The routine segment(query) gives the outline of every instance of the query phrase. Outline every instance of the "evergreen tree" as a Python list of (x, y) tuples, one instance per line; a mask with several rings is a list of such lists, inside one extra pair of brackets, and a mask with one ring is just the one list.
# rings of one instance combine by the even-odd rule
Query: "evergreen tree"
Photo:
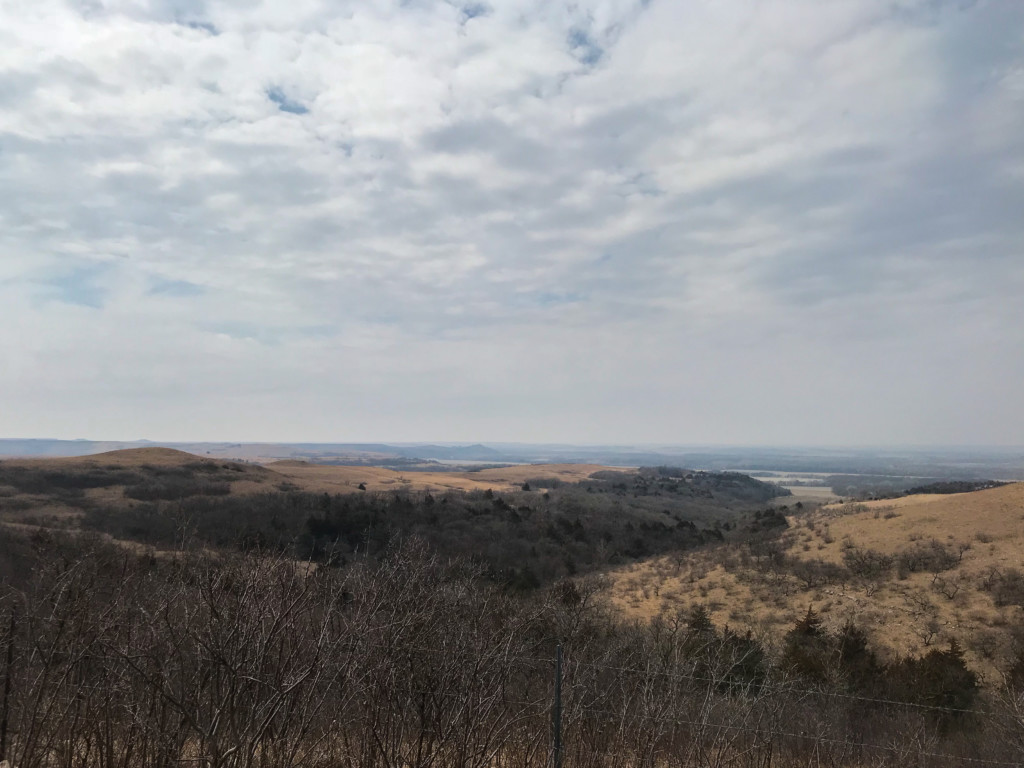
[(820, 616), (809, 606), (807, 612), (786, 635), (785, 645), (780, 666), (792, 673), (815, 683), (822, 684), (829, 682), (833, 678), (835, 658), (837, 654), (836, 641), (824, 630)]
[(837, 636), (839, 663), (850, 689), (864, 693), (870, 692), (876, 688), (884, 669), (868, 646), (867, 634), (849, 620), (842, 628)]

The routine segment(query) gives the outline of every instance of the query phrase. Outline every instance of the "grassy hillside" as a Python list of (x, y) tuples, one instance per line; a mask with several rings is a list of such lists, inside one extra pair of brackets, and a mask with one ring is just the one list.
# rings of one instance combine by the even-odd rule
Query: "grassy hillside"
[(357, 491), (361, 484), (370, 491), (410, 490), (436, 492), (457, 491), (514, 490), (530, 479), (538, 477), (553, 477), (562, 482), (576, 482), (586, 479), (593, 473), (608, 468), (598, 465), (526, 465), (476, 471), (456, 471), (444, 472), (424, 471), (406, 472), (380, 467), (329, 465), (290, 460), (271, 463), (268, 467), (302, 490), (321, 493), (348, 493)]
[(772, 540), (722, 543), (697, 552), (658, 558), (614, 571), (611, 602), (627, 616), (647, 618), (707, 604), (716, 623), (774, 635), (789, 628), (812, 606), (834, 630), (849, 620), (868, 631), (873, 646), (889, 656), (922, 652), (954, 639), (965, 647), (969, 663), (992, 676), (1008, 655), (1014, 633), (1021, 627), (1024, 584), (1024, 482), (987, 490), (961, 494), (921, 495), (856, 504), (830, 505), (808, 512), (790, 510), (788, 529)]
[(215, 461), (171, 449), (146, 448), (111, 452), (84, 457), (47, 459), (9, 460), (0, 462), (0, 520), (51, 524), (60, 519), (73, 519), (87, 509), (110, 506), (121, 507), (139, 501), (180, 499), (191, 496), (257, 493), (278, 487), (287, 479), (256, 465)]

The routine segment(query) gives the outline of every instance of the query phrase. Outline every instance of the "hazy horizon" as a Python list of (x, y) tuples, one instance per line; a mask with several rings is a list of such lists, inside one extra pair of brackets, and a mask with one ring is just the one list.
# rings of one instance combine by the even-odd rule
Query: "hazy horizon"
[(41, 0), (0, 9), (0, 435), (71, 439), (124, 434), (176, 442), (407, 442), (480, 442), (488, 434), (504, 442), (624, 445), (1017, 447), (1024, 431), (1024, 3), (842, 0), (791, 0), (673, 3), (662, 0), (363, 3), (206, 0)]
[(41, 442), (157, 445), (272, 445), (349, 446), (386, 445), (400, 447), (410, 447), (431, 445), (457, 447), (482, 446), (496, 448), (627, 449), (642, 450), (712, 450), (719, 451), (752, 449), (761, 450), (853, 451), (860, 452), (885, 451), (929, 452), (984, 450), (997, 451), (1024, 451), (1024, 443), (1012, 444), (888, 444), (716, 443), (627, 442), (580, 443), (561, 441), (514, 441), (479, 439), (463, 440), (426, 439), (422, 440), (381, 439), (303, 440), (170, 439), (134, 438), (66, 438), (11, 436), (0, 436), (0, 442)]

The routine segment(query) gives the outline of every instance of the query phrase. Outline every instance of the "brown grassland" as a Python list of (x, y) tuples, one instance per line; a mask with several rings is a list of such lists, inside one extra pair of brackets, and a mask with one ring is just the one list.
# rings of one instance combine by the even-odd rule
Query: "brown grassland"
[(472, 472), (460, 471), (399, 471), (378, 467), (324, 465), (290, 460), (270, 463), (267, 467), (305, 490), (317, 492), (342, 493), (355, 491), (361, 482), (369, 491), (392, 490), (402, 488), (434, 492), (450, 490), (474, 491), (492, 489), (496, 491), (512, 490), (530, 479), (540, 477), (555, 478), (563, 482), (575, 482), (584, 479), (594, 472), (608, 468), (597, 465), (573, 465), (569, 464), (527, 465), (487, 469)]
[[(608, 468), (603, 466), (562, 464), (513, 466), (472, 471), (398, 471), (380, 467), (325, 465), (293, 460), (276, 461), (266, 465), (232, 462), (208, 458), (173, 449), (157, 447), (120, 450), (80, 457), (3, 460), (0, 464), (4, 468), (60, 473), (100, 470), (134, 470), (206, 468), (213, 470), (231, 467), (229, 494), (244, 495), (276, 491), (283, 487), (306, 492), (339, 494), (359, 492), (361, 484), (368, 491), (404, 490), (437, 492), (452, 491), (504, 491), (516, 489), (529, 479), (541, 477), (572, 483), (585, 479), (594, 472)], [(0, 512), (7, 512), (5, 519), (16, 520), (23, 516), (9, 514), (12, 508), (30, 510), (32, 518), (44, 514), (51, 517), (74, 516), (77, 511), (46, 493), (25, 493), (0, 483)], [(91, 502), (117, 506), (131, 501), (125, 494), (124, 483), (85, 489), (84, 496)]]
[[(612, 573), (611, 603), (630, 618), (646, 619), (703, 604), (710, 608), (715, 622), (768, 637), (779, 636), (813, 606), (828, 627), (837, 628), (850, 619), (868, 631), (875, 647), (890, 655), (920, 653), (954, 638), (964, 646), (970, 664), (980, 671), (994, 674), (1009, 641), (1007, 628), (1020, 621), (1021, 607), (1011, 604), (999, 605), (991, 592), (991, 581), (1024, 565), (1024, 482), (993, 489), (952, 495), (921, 495), (862, 503), (832, 504), (787, 517), (790, 526), (777, 541), (792, 567), (773, 571), (764, 565), (764, 558), (749, 558), (727, 543), (680, 556), (661, 557), (626, 566)], [(901, 572), (896, 567), (887, 578), (815, 579), (813, 572), (801, 579), (799, 563), (844, 563), (844, 552), (874, 551), (894, 558), (917, 547), (931, 546), (938, 541), (956, 560), (948, 570)]]

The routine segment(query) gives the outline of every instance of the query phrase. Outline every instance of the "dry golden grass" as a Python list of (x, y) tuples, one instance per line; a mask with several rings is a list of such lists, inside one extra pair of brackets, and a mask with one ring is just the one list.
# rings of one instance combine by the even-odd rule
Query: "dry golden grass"
[(805, 515), (790, 518), (790, 529), (779, 539), (790, 558), (842, 563), (844, 547), (852, 545), (893, 555), (920, 542), (940, 541), (956, 552), (967, 545), (957, 566), (941, 573), (918, 572), (899, 577), (895, 568), (889, 578), (879, 583), (855, 577), (834, 585), (809, 587), (791, 574), (768, 574), (743, 561), (740, 549), (726, 546), (633, 564), (612, 573), (611, 603), (629, 618), (648, 618), (703, 603), (709, 607), (717, 624), (758, 631), (785, 631), (812, 605), (833, 629), (850, 619), (865, 628), (884, 655), (917, 653), (954, 637), (965, 646), (970, 664), (990, 678), (995, 675), (1009, 644), (1009, 627), (1021, 624), (1022, 610), (1015, 606), (997, 606), (983, 584), (993, 569), (1024, 568), (1024, 482), (1000, 488), (963, 494), (919, 496), (861, 504), (830, 505)]
[(257, 464), (218, 460), (174, 449), (154, 447), (148, 448), (126, 449), (74, 457), (40, 458), (17, 458), (0, 460), (0, 464), (6, 467), (22, 467), (31, 469), (74, 472), (100, 468), (109, 469), (141, 469), (155, 467), (177, 468), (205, 464), (218, 467), (231, 465), (244, 479), (259, 482), (261, 478), (272, 483), (274, 474)]
[[(896, 508), (911, 506), (956, 498), (968, 494), (915, 494), (892, 499), (882, 499), (857, 502), (849, 502), (857, 506), (862, 507), (870, 510)], [(829, 506), (834, 507), (844, 507), (848, 504), (838, 503)]]
[(470, 491), (491, 489), (501, 491), (519, 488), (525, 481), (535, 478), (553, 478), (566, 482), (577, 482), (607, 467), (596, 465), (568, 465), (564, 464), (515, 466), (468, 472), (455, 471), (445, 472), (399, 471), (377, 467), (321, 465), (295, 461), (280, 461), (266, 466), (304, 490), (316, 492), (343, 493), (355, 491), (361, 482), (369, 491), (405, 489), (438, 492), (450, 490)]
[(504, 481), (515, 484), (521, 484), (528, 480), (536, 478), (554, 478), (566, 482), (577, 482), (585, 479), (599, 471), (629, 471), (624, 469), (590, 464), (530, 464), (480, 470), (469, 474), (474, 477), (480, 477), (493, 481)]
[[(532, 478), (553, 478), (565, 482), (577, 482), (597, 471), (610, 469), (604, 466), (563, 464), (514, 466), (470, 472), (460, 471), (399, 471), (378, 467), (325, 465), (293, 460), (276, 461), (266, 465), (229, 462), (171, 449), (155, 447), (121, 450), (79, 457), (5, 460), (5, 466), (69, 471), (116, 467), (127, 469), (139, 469), (147, 467), (184, 467), (201, 463), (221, 467), (229, 464), (239, 471), (231, 480), (231, 494), (244, 495), (277, 490), (287, 483), (299, 490), (320, 493), (356, 493), (362, 483), (368, 491), (407, 490), (441, 492), (450, 491), (513, 490)], [(125, 501), (123, 485), (86, 490), (86, 495), (91, 501), (115, 505)], [(40, 498), (39, 505), (54, 502)], [(21, 499), (33, 500), (31, 496), (17, 495)], [(8, 489), (7, 497), (16, 496)]]
[(822, 508), (822, 516), (834, 516), (828, 523), (839, 546), (843, 537), (850, 536), (859, 544), (890, 553), (895, 551), (915, 535), (945, 540), (972, 541), (978, 534), (998, 540), (1002, 545), (997, 548), (1003, 561), (1019, 564), (1024, 556), (1024, 482), (971, 493), (945, 495), (922, 495), (893, 500), (880, 500), (861, 504), (865, 511), (843, 514), (849, 506), (832, 505)]
[(84, 456), (72, 457), (21, 459), (9, 459), (2, 462), (8, 466), (21, 466), (52, 469), (58, 470), (62, 468), (116, 467), (129, 468), (145, 466), (181, 466), (210, 460), (197, 455), (169, 448), (152, 447), (118, 450)]
[(303, 490), (320, 493), (354, 493), (362, 482), (368, 491), (397, 490), (402, 489), (437, 492), (451, 489), (480, 490), (496, 487), (494, 483), (478, 482), (467, 478), (464, 473), (404, 472), (378, 467), (321, 465), (290, 461), (272, 463), (267, 467)]

